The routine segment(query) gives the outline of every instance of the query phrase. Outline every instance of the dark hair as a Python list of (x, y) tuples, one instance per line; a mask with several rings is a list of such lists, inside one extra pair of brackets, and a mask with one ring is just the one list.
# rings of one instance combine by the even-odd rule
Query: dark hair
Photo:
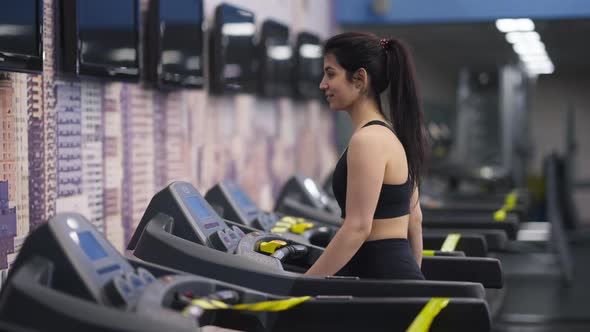
[(379, 105), (380, 105), (380, 96), (389, 86), (389, 96), (390, 112), (388, 116), (380, 106), (380, 110), (384, 116), (392, 121), (394, 131), (403, 145), (407, 158), (410, 178), (415, 186), (419, 186), (421, 169), (426, 155), (426, 142), (423, 125), (423, 115), (415, 75), (414, 65), (408, 48), (402, 41), (395, 39), (380, 39), (372, 34), (347, 32), (337, 35), (329, 39), (324, 45), (324, 54), (330, 54), (334, 55), (339, 64), (346, 70), (347, 79), (351, 81), (354, 73), (362, 67), (367, 71), (370, 84), (371, 92)]

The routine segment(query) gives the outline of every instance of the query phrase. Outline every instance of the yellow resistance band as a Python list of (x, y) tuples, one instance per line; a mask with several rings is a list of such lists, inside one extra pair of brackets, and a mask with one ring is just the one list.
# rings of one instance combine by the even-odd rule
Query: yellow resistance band
[(235, 310), (242, 311), (275, 312), (287, 310), (307, 301), (313, 297), (309, 296), (304, 296), (302, 297), (295, 297), (287, 299), (243, 304), (229, 305), (221, 301), (205, 298), (200, 298), (192, 300), (191, 303), (181, 312), (185, 316), (190, 316), (192, 308), (199, 308), (203, 310)]
[(407, 332), (425, 332), (429, 331), (431, 325), (434, 319), (440, 312), (443, 309), (447, 306), (450, 300), (449, 298), (432, 298), (424, 307), (416, 317), (406, 331)]

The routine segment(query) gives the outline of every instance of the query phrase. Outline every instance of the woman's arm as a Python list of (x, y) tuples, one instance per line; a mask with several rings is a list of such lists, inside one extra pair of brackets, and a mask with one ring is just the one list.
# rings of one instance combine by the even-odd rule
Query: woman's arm
[(373, 218), (383, 180), (386, 163), (385, 154), (380, 145), (373, 143), (381, 138), (375, 131), (358, 131), (351, 139), (347, 154), (347, 179), (346, 214), (343, 224), (320, 257), (308, 271), (305, 275), (322, 276), (334, 275), (350, 260), (369, 236), (371, 232)]
[(355, 228), (354, 226), (350, 226), (346, 217), (344, 224), (337, 232), (328, 245), (323, 253), (313, 265), (305, 274), (311, 276), (330, 276), (336, 274), (354, 255), (358, 250), (362, 244), (368, 237), (370, 233), (363, 229)]
[(411, 202), (411, 210), (409, 219), (408, 232), (408, 239), (410, 243), (414, 256), (419, 266), (421, 267), (423, 246), (422, 229), (422, 213), (419, 200), (419, 192), (417, 187), (412, 195)]

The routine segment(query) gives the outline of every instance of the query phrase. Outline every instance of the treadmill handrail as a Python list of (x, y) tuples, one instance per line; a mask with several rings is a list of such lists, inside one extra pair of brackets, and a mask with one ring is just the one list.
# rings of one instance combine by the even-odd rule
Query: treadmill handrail
[[(460, 238), (455, 249), (459, 251), (464, 251), (467, 256), (482, 257), (486, 257), (488, 252), (488, 248), (486, 240), (482, 235), (465, 234), (457, 233), (460, 234)], [(430, 234), (427, 232), (423, 232), (424, 249), (432, 249), (432, 250), (441, 248), (446, 239), (449, 234)]]
[(422, 272), (427, 279), (434, 280), (443, 280), (472, 281), (477, 280), (481, 282), (485, 288), (503, 288), (503, 274), (500, 260), (493, 258), (469, 257), (437, 256), (424, 256), (422, 262)]
[(490, 229), (501, 230), (507, 233), (508, 238), (513, 240), (516, 239), (517, 234), (518, 230), (518, 226), (510, 222), (502, 221), (490, 221), (488, 222), (478, 221), (456, 220), (452, 218), (442, 218), (434, 220), (425, 217), (422, 222), (423, 226), (427, 228), (453, 228), (476, 229)]

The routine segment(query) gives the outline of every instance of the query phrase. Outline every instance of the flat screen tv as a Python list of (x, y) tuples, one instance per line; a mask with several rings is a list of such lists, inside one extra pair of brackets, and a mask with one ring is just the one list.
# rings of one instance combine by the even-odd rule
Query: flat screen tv
[(215, 10), (214, 22), (211, 31), (209, 49), (209, 72), (210, 92), (214, 94), (252, 93), (256, 92), (256, 77), (257, 69), (255, 37), (256, 32), (255, 15), (250, 11), (222, 3)]
[(322, 49), (319, 37), (311, 33), (303, 32), (298, 34), (295, 45), (294, 56), (295, 61), (294, 70), (294, 75), (293, 79), (295, 95), (301, 99), (323, 99), (323, 92), (318, 88), (323, 75), (323, 58)]
[(173, 88), (177, 87), (192, 88), (202, 88), (204, 84), (203, 55), (203, 0), (151, 0), (148, 11), (144, 55), (146, 75), (146, 79), (161, 88)]
[(30, 72), (37, 72), (42, 71), (43, 60), (42, 35), (42, 28), (43, 2), (40, 0), (0, 0), (0, 70)]
[(79, 76), (99, 77), (130, 81), (137, 81), (139, 77), (140, 64), (139, 43), (140, 12), (139, 5), (139, 0), (102, 0), (98, 1), (78, 0), (61, 0), (62, 71)]
[(266, 20), (263, 24), (261, 30), (258, 49), (259, 51), (259, 70), (258, 91), (261, 96), (270, 97), (288, 97), (292, 95), (293, 58), (292, 53), (293, 53), (292, 46), (289, 41), (289, 27), (273, 20)]

